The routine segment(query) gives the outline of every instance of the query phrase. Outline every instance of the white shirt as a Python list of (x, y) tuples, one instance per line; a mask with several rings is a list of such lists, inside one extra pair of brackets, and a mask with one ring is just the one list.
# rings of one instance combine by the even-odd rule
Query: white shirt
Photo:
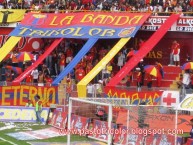
[(185, 73), (184, 72), (183, 77), (182, 83), (186, 85), (189, 85), (190, 81), (190, 77), (189, 73)]
[(38, 76), (39, 74), (37, 69), (36, 69), (34, 70), (33, 70), (31, 74), (33, 77), (33, 79), (38, 79)]
[(119, 66), (123, 66), (125, 57), (124, 56), (122, 53), (118, 58), (118, 62), (117, 65)]
[(93, 85), (88, 85), (87, 88), (87, 92), (88, 94), (92, 94), (94, 90), (93, 89)]

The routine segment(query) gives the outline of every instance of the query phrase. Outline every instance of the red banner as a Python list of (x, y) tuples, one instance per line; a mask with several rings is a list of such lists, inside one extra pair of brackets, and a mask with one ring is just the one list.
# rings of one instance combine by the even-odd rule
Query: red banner
[(65, 38), (63, 37), (70, 38), (89, 38), (93, 37), (98, 38), (119, 38), (134, 37), (136, 33), (144, 22), (150, 15), (149, 13), (119, 13), (89, 12), (85, 13), (81, 12), (79, 13), (67, 13), (51, 14), (42, 13), (40, 14), (28, 13), (25, 17), (21, 22), (19, 26), (14, 29), (10, 34), (10, 36), (32, 37), (41, 38)]
[(163, 91), (161, 91), (143, 92), (129, 91), (125, 89), (126, 90), (124, 90), (113, 88), (112, 89), (107, 87), (105, 89), (105, 95), (106, 93), (107, 97), (112, 98), (130, 98), (130, 104), (140, 104), (140, 102), (144, 101), (149, 105), (156, 105), (160, 104), (161, 98)]
[(30, 99), (31, 99), (34, 106), (35, 106), (36, 99), (36, 95), (39, 95), (42, 102), (43, 106), (47, 107), (48, 106), (51, 104), (56, 104), (58, 101), (58, 88), (56, 87), (48, 87), (32, 86), (22, 85), (20, 86), (4, 86), (0, 87), (0, 105), (5, 106), (25, 106), (29, 98)]
[[(145, 118), (145, 119), (144, 123), (149, 125), (149, 128), (154, 129), (160, 130), (164, 129), (166, 131), (171, 130), (171, 134), (172, 133), (173, 133), (172, 131), (175, 131), (175, 127), (176, 119), (175, 114), (162, 114), (148, 113)], [(177, 121), (178, 125), (177, 125), (179, 130), (178, 134), (179, 134), (183, 133), (181, 131), (185, 132), (189, 132), (191, 128), (191, 125), (189, 124), (189, 120), (192, 119), (192, 116), (186, 115), (178, 115), (178, 119)], [(138, 125), (139, 118), (138, 113), (135, 113), (139, 111), (136, 109), (132, 109), (132, 113), (131, 111), (129, 115), (130, 120), (129, 121), (129, 125), (133, 127), (131, 128), (138, 128), (139, 123)], [(121, 124), (126, 126), (127, 124), (127, 119), (128, 113), (126, 112), (120, 111), (117, 120), (116, 124)], [(149, 108), (148, 107), (148, 111), (153, 109)]]
[(94, 120), (93, 125), (93, 127), (91, 128), (89, 128), (93, 130), (93, 134), (89, 135), (89, 137), (100, 140), (107, 141), (108, 139), (108, 135), (109, 133), (113, 135), (113, 129), (115, 128), (115, 124), (113, 124), (111, 125), (112, 133), (109, 129), (108, 131), (108, 123), (106, 121)]
[(78, 25), (91, 26), (96, 27), (94, 26), (115, 27), (121, 27), (123, 28), (128, 26), (133, 26), (142, 25), (146, 19), (151, 15), (147, 13), (116, 13), (94, 12), (89, 12), (87, 13), (81, 12), (79, 13), (64, 13), (54, 14), (50, 13), (44, 14), (40, 14), (28, 13), (25, 17), (20, 23), (21, 25), (32, 26), (32, 22), (33, 23), (37, 26), (35, 27), (48, 28), (61, 28), (64, 26), (71, 26)]
[(118, 130), (121, 130), (117, 133), (116, 133), (113, 139), (114, 143), (113, 141), (114, 144), (119, 144), (123, 145), (127, 143), (127, 133), (126, 133), (122, 130), (127, 130), (127, 127), (122, 125), (122, 126), (119, 127)]
[(72, 115), (71, 120), (71, 129), (74, 129), (78, 131), (77, 133), (80, 135), (87, 135), (83, 133), (86, 133), (84, 132), (83, 131), (89, 128), (90, 120), (89, 118), (83, 117), (76, 115)]
[(67, 125), (67, 112), (63, 112), (61, 111), (55, 110), (51, 119), (49, 123), (49, 125), (53, 125), (52, 126), (57, 128), (60, 129), (66, 129)]

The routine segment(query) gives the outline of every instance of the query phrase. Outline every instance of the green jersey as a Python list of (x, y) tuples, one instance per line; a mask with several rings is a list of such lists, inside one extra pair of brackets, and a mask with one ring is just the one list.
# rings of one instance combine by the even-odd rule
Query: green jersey
[(36, 102), (36, 106), (35, 110), (37, 111), (41, 111), (42, 109), (42, 104), (39, 104), (40, 101), (38, 101)]
[(29, 107), (33, 107), (33, 104), (31, 103), (26, 103), (26, 105), (24, 106)]

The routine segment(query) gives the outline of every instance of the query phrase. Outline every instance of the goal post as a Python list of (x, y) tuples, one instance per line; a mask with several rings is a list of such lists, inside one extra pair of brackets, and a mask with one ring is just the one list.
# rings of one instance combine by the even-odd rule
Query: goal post
[[(108, 129), (111, 129), (112, 117), (112, 104), (109, 104), (100, 102), (96, 102), (93, 100), (84, 99), (76, 98), (69, 98), (68, 115), (68, 122), (67, 129), (70, 130), (71, 130), (71, 121), (72, 107), (73, 101), (85, 103), (96, 105), (104, 106), (108, 107)], [(110, 145), (112, 144), (112, 135), (110, 134), (108, 134), (108, 137), (107, 144)], [(71, 134), (67, 134), (67, 145), (70, 145), (71, 141)]]
[[(113, 144), (117, 145), (140, 144), (152, 144), (165, 143), (172, 144), (176, 145), (177, 135), (178, 134), (174, 132), (178, 129), (177, 123), (178, 124), (179, 111), (176, 108), (158, 105), (130, 105), (130, 100), (127, 98), (70, 98), (68, 106), (68, 122), (67, 129), (69, 130), (78, 128), (76, 125), (78, 121), (75, 119), (77, 116), (80, 117), (92, 118), (93, 121), (89, 122), (89, 124), (84, 129), (92, 130), (98, 129), (99, 131), (104, 128), (109, 130), (108, 132), (98, 133), (101, 135), (87, 135), (91, 139), (95, 139), (99, 141), (105, 142), (109, 145)], [(103, 108), (105, 110), (106, 116), (105, 120), (99, 119), (97, 115), (100, 115), (95, 111), (99, 108)], [(67, 144), (70, 145), (72, 140), (72, 134), (67, 134)], [(112, 132), (108, 133), (110, 129)], [(118, 134), (115, 132), (118, 131)], [(124, 134), (123, 132), (126, 130)]]

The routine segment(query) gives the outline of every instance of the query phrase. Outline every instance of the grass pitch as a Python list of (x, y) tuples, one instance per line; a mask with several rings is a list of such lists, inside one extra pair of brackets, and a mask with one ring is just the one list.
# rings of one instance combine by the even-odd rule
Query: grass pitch
[[(18, 140), (7, 135), (7, 133), (11, 133), (24, 131), (37, 130), (52, 127), (48, 125), (42, 125), (34, 123), (8, 123), (0, 122), (0, 145), (29, 145), (28, 141), (29, 142), (48, 142), (50, 143), (55, 142), (66, 143), (67, 141), (67, 136), (62, 136), (45, 139), (37, 140), (29, 140), (25, 141), (21, 140)], [(87, 138), (83, 136), (73, 135), (71, 135), (71, 141), (92, 141), (92, 139)], [(16, 127), (13, 127), (14, 126)], [(12, 127), (14, 128), (11, 128)]]

